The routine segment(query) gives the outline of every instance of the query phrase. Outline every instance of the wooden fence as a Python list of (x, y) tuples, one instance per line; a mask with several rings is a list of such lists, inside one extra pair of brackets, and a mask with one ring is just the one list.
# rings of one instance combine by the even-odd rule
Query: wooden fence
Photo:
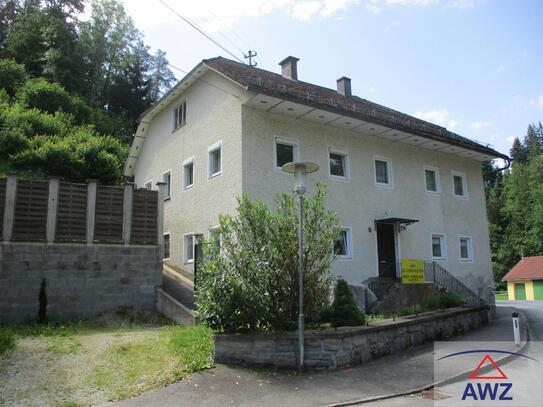
[(84, 184), (70, 183), (54, 179), (48, 181), (40, 180), (22, 180), (10, 175), (8, 178), (0, 178), (0, 239), (4, 241), (19, 241), (91, 243), (96, 242), (108, 243), (161, 245), (162, 239), (162, 228), (159, 224), (163, 207), (162, 190), (133, 189), (131, 185), (117, 187), (98, 185), (95, 181)]

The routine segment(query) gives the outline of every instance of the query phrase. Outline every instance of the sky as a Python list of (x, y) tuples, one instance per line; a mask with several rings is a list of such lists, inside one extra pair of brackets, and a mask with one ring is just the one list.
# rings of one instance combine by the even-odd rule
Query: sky
[[(188, 72), (203, 59), (220, 55), (233, 59), (231, 55), (215, 45), (178, 17), (164, 3), (194, 23), (240, 59), (250, 49), (257, 51), (258, 67), (280, 73), (279, 61), (290, 55), (300, 58), (298, 65), (298, 79), (332, 88), (336, 88), (336, 79), (345, 75), (352, 79), (353, 94), (443, 126), (466, 137), (489, 144), (500, 152), (508, 153), (514, 137), (524, 137), (528, 124), (543, 120), (543, 0), (227, 0), (124, 0), (125, 7), (145, 36), (145, 42), (154, 49), (164, 49), (171, 64)], [(179, 80), (184, 74), (173, 71)]]

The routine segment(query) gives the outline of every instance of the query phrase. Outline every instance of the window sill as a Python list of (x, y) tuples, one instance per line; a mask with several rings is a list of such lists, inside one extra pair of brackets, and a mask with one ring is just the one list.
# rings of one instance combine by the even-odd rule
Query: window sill
[(190, 185), (184, 187), (183, 190), (184, 191), (191, 190), (189, 189), (193, 188), (194, 184), (190, 184)]
[(186, 122), (181, 125), (172, 130), (172, 133), (170, 134), (173, 134), (186, 125)]
[(170, 201), (171, 200), (171, 196), (167, 196), (169, 197), (165, 197), (164, 199), (165, 203), (166, 201)]
[(351, 178), (349, 177), (344, 177), (332, 175), (329, 175), (328, 178), (329, 180), (334, 181), (347, 182), (351, 182)]
[(460, 262), (465, 263), (473, 263), (473, 259), (462, 259), (461, 257)]
[(211, 180), (221, 175), (222, 175), (222, 171), (215, 173), (208, 176), (208, 180)]
[(436, 191), (426, 190), (427, 193), (433, 195), (441, 195), (441, 191)]
[(353, 259), (352, 256), (347, 255), (343, 256), (339, 256), (339, 255), (335, 257), (335, 259), (340, 260), (346, 260), (351, 261)]
[(169, 260), (170, 260), (170, 257), (164, 257), (163, 259), (164, 261)]
[(433, 257), (432, 260), (435, 261), (439, 261), (446, 262), (447, 260), (447, 258), (439, 258)]
[(460, 200), (468, 200), (468, 197), (463, 195), (454, 195), (454, 198)]
[(389, 189), (393, 189), (394, 185), (390, 183), (383, 183), (375, 182), (375, 186), (381, 188)]
[(184, 264), (193, 264), (194, 262), (194, 260), (186, 260), (185, 259)]

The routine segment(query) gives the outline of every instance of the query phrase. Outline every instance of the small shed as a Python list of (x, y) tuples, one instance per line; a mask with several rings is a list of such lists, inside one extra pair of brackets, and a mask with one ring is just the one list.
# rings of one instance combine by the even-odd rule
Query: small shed
[(521, 260), (504, 276), (502, 280), (507, 282), (508, 294), (508, 298), (511, 300), (543, 300), (543, 256), (532, 256), (530, 257), (526, 257)]

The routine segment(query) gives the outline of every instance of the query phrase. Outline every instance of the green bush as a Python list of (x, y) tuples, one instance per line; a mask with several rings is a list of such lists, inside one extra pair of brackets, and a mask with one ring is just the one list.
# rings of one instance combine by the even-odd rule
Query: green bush
[(12, 329), (5, 327), (0, 326), (0, 355), (7, 351), (8, 350), (12, 349), (15, 347), (16, 337), (15, 333)]
[(455, 307), (463, 305), (463, 301), (457, 294), (445, 292), (439, 296), (439, 308), (443, 309), (448, 308)]
[[(272, 331), (293, 329), (297, 326), (298, 298), (297, 211), (294, 196), (287, 194), (281, 194), (277, 197), (275, 209), (271, 210), (261, 201), (252, 201), (246, 195), (239, 199), (236, 216), (224, 215), (219, 216), (220, 250), (216, 244), (204, 244), (204, 259), (198, 268), (196, 301), (198, 318), (212, 328), (227, 332), (258, 331)], [(304, 290), (304, 307), (308, 322), (319, 321), (321, 313), (328, 305), (329, 288), (331, 284), (330, 265), (334, 256), (331, 242), (340, 234), (336, 214), (324, 208), (326, 195), (320, 184), (315, 194), (305, 198), (304, 251), (305, 267)]]
[(73, 116), (63, 112), (57, 112), (53, 114), (45, 113), (37, 109), (28, 109), (19, 104), (14, 104), (10, 106), (6, 105), (0, 105), (0, 124), (5, 127), (11, 129), (16, 128), (21, 130), (25, 136), (30, 138), (39, 135), (57, 135), (66, 136), (73, 127)]
[(347, 326), (355, 326), (364, 325), (365, 321), (365, 315), (359, 311), (354, 300), (352, 293), (349, 288), (347, 283), (344, 279), (339, 279), (336, 284), (333, 303), (328, 310), (324, 313), (323, 318), (326, 322), (330, 322), (334, 327)]
[(0, 130), (0, 157), (5, 158), (12, 154), (16, 153), (25, 149), (29, 147), (29, 140), (23, 133), (20, 129), (17, 128), (13, 129), (6, 129)]
[(0, 62), (0, 89), (4, 89), (9, 96), (11, 97), (15, 96), (16, 92), (25, 84), (27, 77), (25, 69), (23, 65), (17, 64), (14, 60), (6, 59), (2, 59)]

